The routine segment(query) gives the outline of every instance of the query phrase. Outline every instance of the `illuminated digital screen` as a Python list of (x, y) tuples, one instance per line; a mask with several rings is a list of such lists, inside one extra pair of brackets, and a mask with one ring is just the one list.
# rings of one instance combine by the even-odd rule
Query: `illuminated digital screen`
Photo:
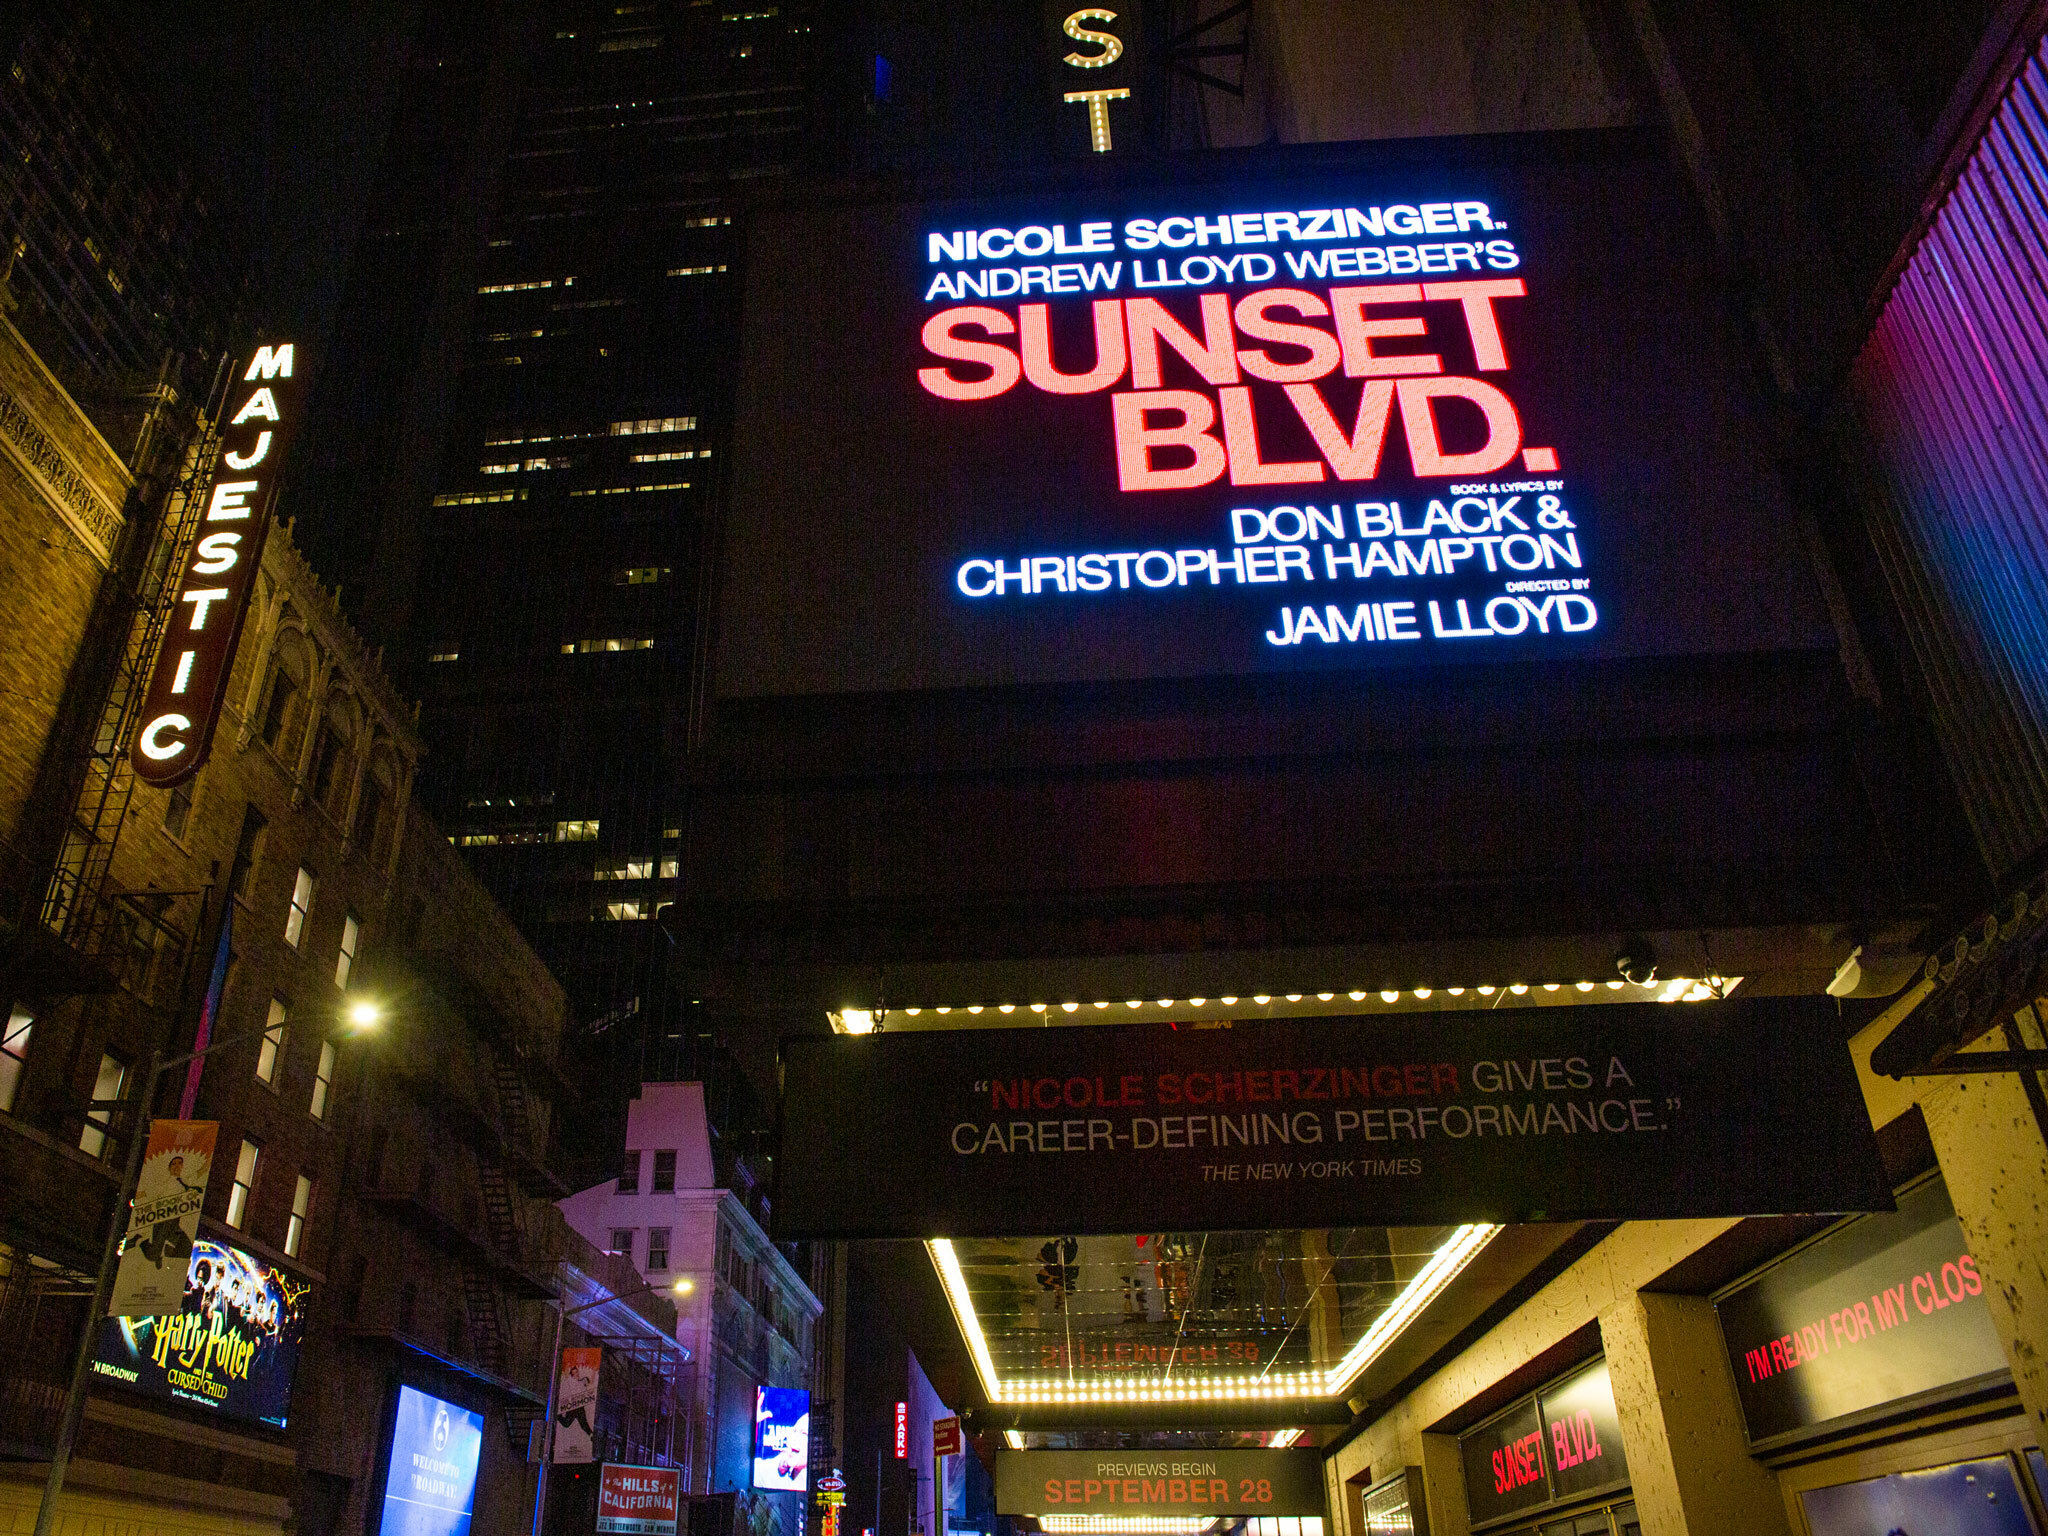
[(182, 1312), (154, 1317), (111, 1317), (103, 1321), (93, 1366), (94, 1378), (240, 1420), (285, 1428), (300, 1350), (309, 1285), (247, 1253), (213, 1239), (199, 1238), (191, 1248)]
[(482, 1442), (483, 1415), (403, 1385), (399, 1388), (384, 1493), (380, 1536), (465, 1536), (470, 1529)]
[(937, 203), (795, 208), (761, 214), (750, 236), (745, 347), (722, 613), (719, 689), (744, 696), (1828, 647), (1834, 643), (1739, 363), (1739, 339), (1710, 295), (1710, 244), (1663, 160), (1627, 141), (1586, 158), (1513, 165), (1463, 163)]
[(752, 1486), (758, 1490), (805, 1491), (808, 1487), (807, 1466), (810, 1399), (807, 1390), (760, 1386), (756, 1392), (756, 1402)]

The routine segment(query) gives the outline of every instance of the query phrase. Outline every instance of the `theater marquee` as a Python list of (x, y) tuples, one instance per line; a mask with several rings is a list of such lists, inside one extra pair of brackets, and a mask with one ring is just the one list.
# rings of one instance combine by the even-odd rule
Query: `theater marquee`
[(753, 239), (721, 681), (729, 693), (784, 693), (1804, 647), (1829, 644), (1762, 438), (1749, 418), (1705, 272), (1707, 249), (1661, 163), (1619, 151), (1580, 163), (1502, 166), (1464, 164), (932, 204), (791, 211), (762, 217)]
[(1249, 1022), (1196, 1031), (1159, 1025), (911, 1032), (790, 1040), (783, 1050), (784, 1123), (826, 1129), (783, 1141), (774, 1206), (777, 1238), (944, 1237), (1697, 1217), (1892, 1208), (1871, 1130), (1826, 998), (1756, 998), (1673, 1009), (1650, 1003), (1543, 1009), (1522, 1014), (1463, 1013)]

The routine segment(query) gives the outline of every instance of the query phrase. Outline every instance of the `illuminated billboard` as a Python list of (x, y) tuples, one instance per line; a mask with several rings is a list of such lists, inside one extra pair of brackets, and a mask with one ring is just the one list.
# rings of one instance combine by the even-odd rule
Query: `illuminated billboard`
[(191, 1246), (182, 1311), (174, 1315), (107, 1318), (103, 1323), (93, 1366), (94, 1376), (158, 1398), (181, 1402), (230, 1418), (285, 1428), (302, 1337), (308, 1285), (244, 1251), (209, 1238), (199, 1238)]
[(379, 1536), (466, 1536), (471, 1524), (483, 1433), (483, 1415), (407, 1386), (399, 1387), (388, 1460)]
[(756, 1402), (752, 1485), (756, 1490), (805, 1491), (808, 1487), (807, 1468), (810, 1401), (807, 1390), (761, 1386), (756, 1389)]
[(1711, 245), (1661, 157), (1623, 138), (1542, 164), (1405, 161), (1397, 166), (937, 203), (792, 208), (760, 214), (750, 237), (745, 347), (721, 616), (720, 691), (733, 697), (1512, 661), (1818, 649), (1834, 644), (1727, 322), (1711, 293)]

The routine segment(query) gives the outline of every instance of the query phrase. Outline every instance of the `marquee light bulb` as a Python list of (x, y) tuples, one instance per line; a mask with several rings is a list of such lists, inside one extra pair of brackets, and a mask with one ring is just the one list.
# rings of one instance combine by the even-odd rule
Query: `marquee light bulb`
[(1528, 984), (1518, 982), (1511, 985), (1510, 990), (1514, 995), (1525, 995), (1529, 990)]
[(1191, 997), (1189, 1000), (1190, 1005), (1194, 1007), (1201, 1007), (1206, 1006), (1207, 999), (1202, 997)]
[(1397, 989), (1383, 989), (1379, 995), (1384, 1002), (1391, 1004), (1398, 1001), (1400, 995)]
[(1061, 1007), (1064, 1012), (1072, 1013), (1077, 1011), (1079, 1006), (1078, 1002), (1068, 1001), (1062, 1003)]
[(1447, 988), (1448, 994), (1455, 997), (1463, 995), (1466, 989), (1462, 986)]
[(1270, 1004), (1271, 1000), (1271, 995), (1267, 994), (1255, 994), (1253, 998), (1254, 1003), (1261, 1006)]
[(1317, 994), (1319, 1000), (1325, 1002), (1333, 1000), (1334, 994), (1330, 992), (1322, 992)]
[(1286, 994), (1286, 1000), (1290, 1003), (1299, 1003), (1302, 999), (1303, 994)]
[(1428, 999), (1432, 994), (1432, 989), (1428, 987), (1419, 987), (1414, 990), (1414, 995), (1417, 999), (1424, 1000)]
[(1111, 1005), (1106, 1001), (1097, 1001), (1092, 1004), (1094, 1008), (1100, 1010), (1105, 1010)]
[(984, 1011), (983, 1005), (970, 1005), (967, 1011), (973, 1015), (978, 1015)]
[(1577, 990), (1583, 993), (1594, 991), (1594, 984), (1590, 981), (1582, 980), (1574, 984)]
[(1497, 988), (1490, 984), (1482, 984), (1476, 989), (1480, 994), (1489, 996), (1495, 993)]
[(1355, 1002), (1364, 1000), (1366, 996), (1365, 992), (1361, 990), (1353, 990), (1348, 994), (1351, 1000)]
[(1235, 1006), (1239, 1000), (1237, 996), (1231, 995), (1220, 998), (1221, 1003), (1226, 1006)]
[(1015, 1011), (1015, 1005), (1007, 1003), (999, 1005), (999, 1010), (1001, 1013), (1008, 1014)]

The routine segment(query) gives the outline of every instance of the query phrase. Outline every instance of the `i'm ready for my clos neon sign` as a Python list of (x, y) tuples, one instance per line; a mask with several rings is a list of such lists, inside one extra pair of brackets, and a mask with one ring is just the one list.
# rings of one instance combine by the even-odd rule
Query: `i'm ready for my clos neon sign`
[[(1346, 602), (1296, 601), (1285, 605), (1267, 643), (1448, 640), (1586, 632), (1600, 622), (1563, 479), (1494, 480), (1500, 474), (1553, 477), (1562, 469), (1556, 448), (1529, 442), (1510, 388), (1513, 366), (1506, 333), (1529, 291), (1518, 250), (1485, 201), (1456, 201), (1085, 221), (926, 232), (926, 304), (950, 301), (924, 319), (918, 385), (937, 400), (979, 406), (1021, 389), (1056, 396), (1105, 395), (1119, 492), (1134, 495), (1230, 488), (1345, 487), (1333, 500), (1302, 489), (1303, 504), (1232, 507), (1222, 548), (1104, 550), (969, 558), (955, 568), (955, 585), (968, 599), (1278, 584), (1302, 600), (1344, 593)], [(1494, 592), (1444, 598), (1402, 596), (1404, 577), (1500, 578)], [(1055, 348), (1053, 305), (1069, 298), (1088, 304), (1093, 346)], [(1381, 480), (1443, 482), (1421, 500), (1353, 499)], [(1272, 457), (1275, 427), (1314, 445), (1314, 457)], [(1169, 386), (1168, 354), (1193, 374), (1200, 387)], [(1449, 372), (1443, 356), (1461, 343), (1472, 371)], [(1368, 603), (1351, 584), (1378, 581)]]
[(221, 445), (198, 536), (187, 557), (130, 759), (138, 780), (167, 789), (190, 779), (206, 759), (222, 704), (261, 554), (285, 443), (297, 426), (300, 391), (292, 343), (258, 348), (230, 395), (221, 432)]

